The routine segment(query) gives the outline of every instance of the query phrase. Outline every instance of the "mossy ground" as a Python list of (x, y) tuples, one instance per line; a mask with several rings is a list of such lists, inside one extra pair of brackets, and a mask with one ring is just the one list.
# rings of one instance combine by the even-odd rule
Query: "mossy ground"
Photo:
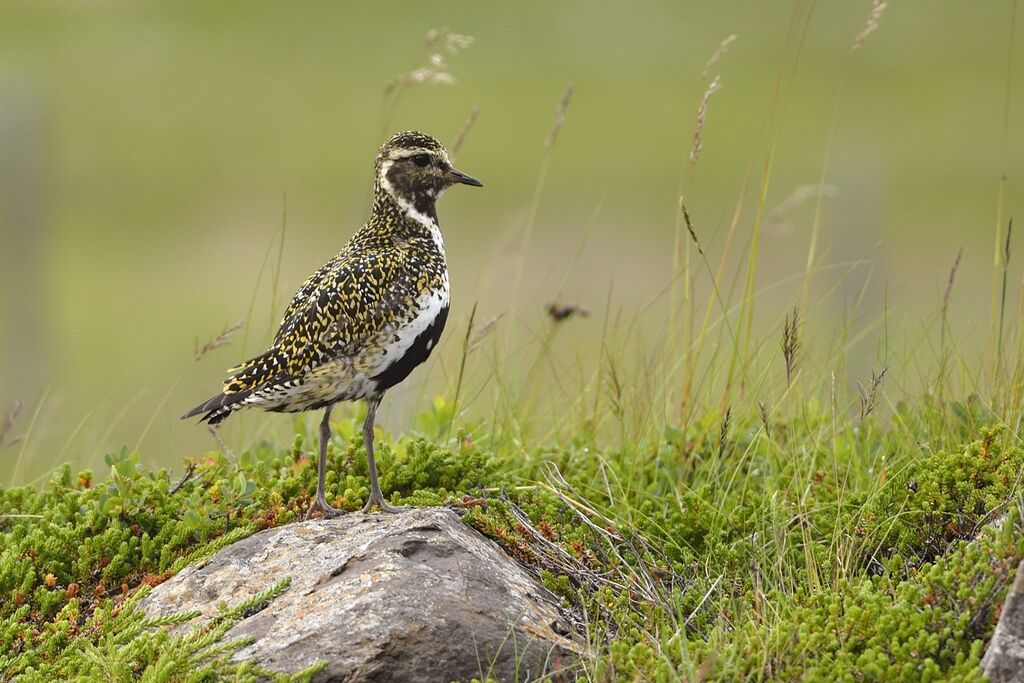
[[(980, 680), (978, 663), (1023, 550), (1020, 426), (1024, 422), (1024, 329), (1010, 269), (1009, 127), (1000, 146), (969, 144), (971, 183), (944, 186), (955, 202), (930, 202), (922, 223), (933, 234), (945, 222), (953, 235), (989, 222), (984, 178), (999, 178), (989, 334), (977, 330), (978, 290), (973, 284), (962, 318), (955, 314), (959, 255), (943, 280), (942, 300), (894, 317), (889, 287), (902, 288), (904, 270), (914, 270), (939, 251), (878, 252), (902, 277), (891, 283), (883, 268), (884, 296), (859, 272), (875, 249), (862, 236), (900, 230), (907, 223), (875, 224), (885, 206), (857, 203), (852, 222), (824, 220), (823, 199), (850, 125), (818, 111), (866, 112), (857, 84), (882, 83), (887, 89), (875, 101), (895, 102), (891, 80), (863, 77), (854, 67), (886, 4), (875, 2), (867, 23), (849, 29), (856, 38), (825, 87), (814, 81), (812, 100), (793, 95), (807, 66), (801, 56), (820, 41), (817, 14), (794, 8), (770, 87), (729, 87), (748, 103), (727, 105), (745, 124), (716, 135), (709, 128), (705, 158), (716, 153), (727, 164), (712, 175), (741, 178), (734, 208), (695, 182), (709, 98), (719, 88), (718, 67), (710, 71), (736, 33), (707, 62), (692, 60), (694, 131), (674, 132), (657, 125), (656, 164), (593, 163), (594, 117), (570, 112), (567, 125), (583, 126), (561, 162), (578, 163), (586, 190), (563, 205), (573, 210), (539, 218), (550, 167), (553, 179), (567, 169), (556, 162), (555, 132), (566, 123), (569, 89), (538, 161), (516, 138), (513, 156), (540, 162), (533, 194), (510, 250), (498, 232), (477, 231), (501, 259), (477, 258), (511, 306), (474, 327), (474, 313), (454, 337), (463, 341), (455, 373), (445, 373), (452, 402), (437, 400), (409, 437), (379, 435), (382, 486), (395, 503), (466, 507), (465, 519), (534, 571), (563, 601), (571, 624), (585, 633), (594, 654), (585, 676), (597, 680)], [(274, 596), (227, 606), (207, 629), (176, 634), (160, 627), (188, 618), (149, 622), (133, 608), (142, 594), (191, 562), (259, 529), (289, 523), (305, 515), (316, 483), (311, 422), (298, 420), (294, 444), (261, 444), (235, 456), (216, 452), (188, 460), (179, 469), (151, 471), (141, 466), (146, 455), (124, 450), (107, 455), (104, 473), (74, 472), (70, 466), (54, 471), (48, 485), (0, 489), (0, 680), (252, 680), (266, 673), (231, 660), (225, 633), (243, 614)], [(610, 209), (616, 251), (645, 230), (673, 260), (650, 301), (631, 289), (624, 259), (603, 257), (584, 279), (577, 268), (604, 201), (590, 169), (647, 179), (679, 167), (679, 194), (665, 197), (664, 188), (633, 206), (651, 219), (622, 223), (620, 210)], [(590, 307), (608, 290), (604, 312), (569, 340), (564, 316), (537, 321), (540, 302), (519, 291), (537, 253), (530, 236), (579, 234), (579, 249), (554, 253), (554, 288), (546, 275), (528, 287), (548, 302), (585, 291)], [(336, 507), (357, 512), (369, 492), (360, 438), (359, 414), (338, 409), (327, 496)], [(131, 387), (155, 381), (121, 369), (149, 367), (151, 357), (176, 358), (161, 340), (128, 338), (120, 350), (145, 354), (144, 364), (110, 351), (111, 331), (103, 324), (103, 346), (82, 350), (80, 335), (63, 335), (76, 351), (61, 358), (89, 358), (63, 370), (124, 379)], [(145, 290), (115, 280), (117, 296), (97, 296), (95, 287), (62, 288), (78, 292), (82, 304), (66, 308), (115, 321), (129, 306), (125, 297)], [(807, 169), (801, 147), (826, 140), (812, 224), (795, 214)], [(793, 219), (808, 242), (776, 243), (797, 258), (779, 260), (774, 271), (762, 251), (763, 234)], [(673, 131), (684, 112), (644, 93), (659, 80), (627, 78), (641, 89), (614, 99), (670, 118)], [(265, 271), (271, 312), (278, 301), (278, 259), (259, 268), (246, 333)], [(944, 165), (917, 159), (898, 176), (930, 178)], [(679, 206), (669, 240), (660, 217), (662, 208)], [(793, 113), (832, 123), (817, 136)], [(228, 342), (228, 330), (200, 348), (196, 359)], [(1012, 121), (1009, 73), (1000, 121)], [(599, 130), (637, 146), (636, 131)], [(781, 123), (781, 111), (800, 123), (795, 137)], [(592, 89), (576, 107), (604, 106)], [(463, 415), (491, 415), (484, 425), (463, 424)], [(513, 329), (488, 336), (507, 312)], [(133, 154), (147, 168), (180, 168)], [(865, 229), (830, 246), (828, 234)], [(892, 194), (912, 203), (926, 196), (914, 190)], [(123, 212), (93, 228), (126, 225)], [(73, 260), (94, 276), (95, 257)], [(585, 231), (569, 215), (594, 217)], [(928, 149), (952, 149), (946, 134)], [(867, 361), (880, 367), (861, 385)], [(75, 227), (92, 245), (97, 230)], [(132, 258), (151, 275), (153, 259)], [(481, 225), (495, 226), (490, 202)], [(520, 205), (523, 183), (508, 183)], [(504, 281), (499, 260), (518, 274)]]
[[(592, 680), (979, 680), (978, 663), (1024, 548), (1024, 525), (1018, 512), (1024, 453), (1005, 431), (978, 420), (956, 420), (956, 408), (927, 402), (899, 408), (895, 418), (837, 431), (828, 416), (806, 411), (794, 422), (733, 421), (724, 428), (713, 414), (685, 433), (675, 430), (630, 450), (606, 451), (583, 441), (516, 455), (481, 446), (465, 431), (441, 445), (424, 437), (379, 438), (384, 490), (395, 500), (414, 505), (454, 504), (469, 510), (463, 518), (536, 572), (562, 600), (573, 624), (584, 631), (596, 654), (586, 671)], [(214, 452), (186, 463), (180, 472), (146, 472), (133, 452), (110, 453), (103, 475), (58, 468), (45, 488), (0, 488), (0, 671), (3, 679), (209, 680), (258, 678), (261, 671), (228, 661), (233, 645), (221, 637), (250, 605), (225, 606), (223, 619), (202, 632), (173, 636), (133, 610), (138, 597), (188, 563), (256, 530), (287, 523), (305, 515), (315, 485), (314, 441), (301, 431), (288, 450), (265, 444), (235, 458)], [(336, 423), (327, 482), (332, 503), (356, 512), (368, 492), (365, 464), (355, 414)], [(932, 420), (945, 415), (943, 435), (926, 442), (907, 438), (915, 420)]]

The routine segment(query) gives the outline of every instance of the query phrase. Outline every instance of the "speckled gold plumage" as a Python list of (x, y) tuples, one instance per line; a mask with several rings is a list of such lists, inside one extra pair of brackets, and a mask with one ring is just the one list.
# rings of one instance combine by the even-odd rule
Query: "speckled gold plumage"
[(204, 419), (215, 424), (245, 405), (274, 411), (295, 412), (326, 406), (344, 400), (378, 397), (389, 387), (403, 379), (435, 346), (448, 314), (448, 273), (435, 207), (437, 196), (452, 183), (480, 184), (452, 168), (442, 145), (428, 135), (409, 132), (395, 135), (380, 149), (375, 162), (374, 202), (369, 220), (340, 252), (306, 280), (291, 300), (270, 349), (233, 369), (220, 394), (193, 409), (185, 417), (205, 413)]

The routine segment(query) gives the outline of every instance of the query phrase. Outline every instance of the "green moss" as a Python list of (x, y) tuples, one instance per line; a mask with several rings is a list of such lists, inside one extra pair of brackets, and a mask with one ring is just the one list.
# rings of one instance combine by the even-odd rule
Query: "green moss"
[[(891, 577), (861, 577), (840, 583), (832, 589), (800, 598), (790, 614), (770, 626), (745, 623), (728, 659), (719, 668), (719, 674), (763, 672), (766, 678), (817, 680), (981, 680), (978, 666), (984, 645), (994, 629), (998, 608), (1024, 554), (1024, 531), (1016, 513), (1002, 532), (991, 530), (971, 544), (962, 543), (945, 556), (901, 580)], [(742, 642), (752, 649), (748, 654), (738, 647)]]
[[(251, 682), (259, 680), (290, 681), (309, 681), (326, 663), (318, 663), (293, 675), (281, 675), (261, 668), (250, 662), (240, 663), (230, 661), (231, 655), (252, 639), (224, 642), (224, 636), (244, 615), (265, 606), (289, 586), (291, 580), (283, 579), (277, 585), (232, 607), (222, 606), (219, 614), (204, 624), (172, 631), (169, 627), (180, 626), (197, 616), (197, 611), (153, 619), (147, 618), (136, 606), (149, 590), (145, 587), (120, 604), (103, 603), (83, 624), (82, 635), (65, 647), (48, 653), (48, 658), (17, 670), (19, 680), (31, 683), (61, 680), (86, 682), (99, 680), (112, 681), (152, 680), (165, 681), (214, 681), (227, 679)], [(69, 619), (54, 621), (54, 629), (66, 629), (79, 606), (70, 604)]]
[[(418, 505), (455, 504), (467, 511), (463, 520), (491, 538), (534, 573), (563, 604), (569, 623), (584, 629), (597, 655), (587, 671), (594, 680), (673, 681), (686, 678), (844, 680), (975, 679), (981, 653), (1016, 565), (1024, 555), (1024, 530), (1015, 511), (998, 532), (983, 525), (1016, 505), (1024, 453), (999, 431), (986, 431), (965, 446), (942, 446), (929, 453), (872, 423), (839, 434), (810, 408), (799, 423), (772, 425), (770, 438), (734, 417), (729, 444), (722, 441), (719, 418), (708, 416), (685, 434), (669, 429), (661, 443), (603, 453), (589, 439), (509, 459), (479, 446), (463, 431), (446, 447), (422, 438), (378, 438), (383, 488), (394, 502)], [(102, 677), (126, 680), (147, 671), (194, 672), (193, 680), (257, 676), (255, 669), (228, 663), (226, 644), (199, 635), (185, 642), (166, 629), (147, 628), (132, 606), (142, 593), (183, 567), (257, 530), (303, 518), (315, 486), (314, 443), (300, 433), (288, 450), (263, 444), (233, 460), (215, 452), (186, 463), (185, 475), (142, 471), (138, 456), (125, 450), (108, 455), (106, 477), (59, 467), (45, 488), (0, 488), (0, 580), (0, 668), (5, 678)], [(369, 490), (358, 421), (344, 420), (328, 448), (327, 499), (347, 510), (358, 510)], [(446, 432), (449, 418), (441, 405), (423, 419), (437, 433)], [(226, 615), (210, 632), (225, 633), (232, 618)], [(820, 429), (829, 438), (815, 439), (799, 430)]]
[(1024, 450), (1018, 447), (1000, 448), (998, 441), (1000, 429), (987, 429), (982, 438), (956, 450), (940, 451), (909, 464), (866, 509), (862, 522), (865, 527), (864, 560), (871, 567), (899, 573), (942, 555), (950, 544), (958, 540), (972, 538), (978, 528), (1004, 512), (1015, 490), (1024, 465)]
[[(46, 488), (0, 488), (0, 598), (0, 668), (5, 677), (54, 667), (71, 645), (87, 641), (99, 647), (102, 633), (92, 619), (115, 609), (145, 586), (158, 584), (183, 567), (257, 530), (300, 519), (307, 511), (315, 485), (316, 469), (300, 435), (289, 451), (279, 451), (266, 444), (242, 455), (237, 462), (216, 452), (186, 463), (186, 473), (174, 481), (166, 470), (146, 474), (139, 465), (139, 456), (124, 449), (107, 455), (108, 478), (97, 482), (90, 471), (74, 476), (68, 466), (57, 469)], [(422, 505), (437, 505), (477, 493), (478, 486), (493, 479), (498, 460), (463, 441), (455, 452), (418, 438), (391, 444), (382, 438), (381, 455), (384, 488), (397, 500)], [(369, 489), (361, 441), (350, 428), (353, 439), (344, 449), (337, 438), (329, 446), (332, 463), (327, 479), (327, 497), (349, 511), (360, 508)]]
[[(749, 472), (771, 475), (725, 492), (706, 483), (667, 500), (659, 490), (657, 475), (642, 469), (632, 487), (645, 490), (637, 501), (593, 494), (584, 501), (609, 517), (587, 516), (599, 524), (628, 515), (634, 524), (615, 528), (616, 542), (587, 525), (545, 486), (517, 493), (473, 512), (469, 520), (538, 572), (545, 586), (586, 617), (591, 639), (601, 648), (593, 670), (593, 679), (669, 681), (699, 677), (721, 680), (977, 680), (978, 662), (1018, 563), (1024, 558), (1024, 530), (1015, 511), (999, 532), (990, 529), (975, 539), (982, 526), (1013, 506), (1024, 461), (1020, 448), (1001, 446), (998, 431), (985, 431), (979, 440), (922, 457), (906, 456), (901, 472), (874, 486), (853, 487), (858, 450), (874, 458), (884, 451), (881, 434), (859, 434), (833, 444), (834, 452), (796, 463), (773, 463), (757, 444), (748, 444)], [(570, 478), (570, 500), (581, 500), (573, 491), (600, 491), (586, 477), (591, 471), (580, 457)], [(652, 577), (654, 592), (643, 587), (644, 577)], [(836, 472), (836, 459), (846, 467)]]
[[(1024, 530), (1016, 514), (1003, 531), (990, 530), (972, 544), (960, 544), (946, 556), (902, 580), (891, 577), (858, 577), (814, 594), (767, 595), (764, 603), (782, 611), (769, 621), (753, 618), (734, 623), (727, 638), (690, 642), (662, 614), (641, 631), (628, 631), (611, 641), (596, 667), (597, 680), (673, 681), (698, 674), (709, 680), (901, 681), (944, 680), (983, 680), (978, 666), (985, 644), (992, 633), (1004, 595), (1024, 554)], [(614, 608), (621, 614), (627, 607), (621, 604)], [(652, 632), (659, 636), (651, 643)]]

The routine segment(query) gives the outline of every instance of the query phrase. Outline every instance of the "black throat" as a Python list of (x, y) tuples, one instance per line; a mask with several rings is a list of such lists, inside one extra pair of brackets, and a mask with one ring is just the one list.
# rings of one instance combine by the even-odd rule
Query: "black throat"
[(427, 216), (436, 224), (438, 224), (438, 219), (436, 211), (436, 197), (421, 192), (413, 201), (413, 205), (417, 211)]
[(406, 215), (409, 207), (429, 218), (435, 225), (439, 225), (438, 217), (436, 209), (436, 197), (423, 191), (410, 197), (397, 198), (378, 184), (374, 191), (374, 209), (373, 214), (380, 220), (388, 222), (388, 217), (398, 218), (401, 223), (413, 222), (418, 228), (422, 229), (422, 224)]

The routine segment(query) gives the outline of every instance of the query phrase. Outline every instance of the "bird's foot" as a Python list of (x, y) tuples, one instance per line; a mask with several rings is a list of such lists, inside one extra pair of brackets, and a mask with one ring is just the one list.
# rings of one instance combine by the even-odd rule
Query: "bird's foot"
[(387, 513), (396, 514), (411, 509), (409, 506), (393, 506), (384, 500), (383, 496), (373, 496), (372, 494), (362, 509), (364, 514), (369, 512), (376, 504), (383, 512)]
[(337, 517), (343, 514), (343, 511), (331, 506), (323, 499), (317, 498), (311, 505), (305, 517), (306, 520), (310, 520), (317, 510), (321, 511), (321, 519), (329, 519)]

